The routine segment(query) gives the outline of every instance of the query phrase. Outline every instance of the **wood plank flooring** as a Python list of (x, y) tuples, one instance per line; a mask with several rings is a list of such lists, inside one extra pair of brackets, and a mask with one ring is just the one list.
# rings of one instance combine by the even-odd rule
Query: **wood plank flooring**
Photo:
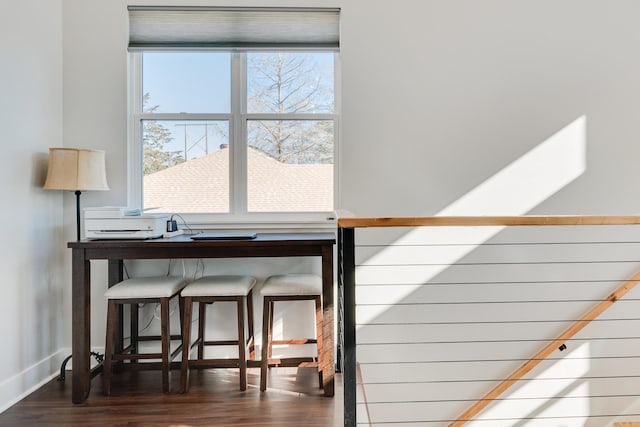
[[(103, 396), (101, 390), (101, 376), (94, 377), (89, 398), (86, 403), (78, 405), (71, 404), (71, 376), (69, 372), (65, 383), (53, 380), (0, 415), (0, 426), (27, 426), (139, 427), (244, 426), (326, 426), (330, 427), (343, 426), (343, 392), (341, 375), (336, 375), (336, 397), (330, 398), (324, 397), (317, 385), (317, 374), (314, 368), (283, 368), (271, 369), (267, 392), (259, 392), (259, 369), (249, 368), (248, 389), (244, 392), (239, 391), (237, 369), (192, 370), (191, 385), (188, 394), (172, 393), (168, 395), (162, 393), (160, 371), (125, 372), (114, 375), (112, 396)], [(172, 371), (172, 390), (179, 390), (179, 371)]]

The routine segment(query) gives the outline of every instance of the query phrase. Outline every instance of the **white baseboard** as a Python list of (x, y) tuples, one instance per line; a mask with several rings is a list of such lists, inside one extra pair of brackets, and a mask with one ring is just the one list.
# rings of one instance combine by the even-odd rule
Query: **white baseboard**
[(28, 368), (5, 380), (0, 383), (0, 413), (5, 411), (43, 385), (59, 375), (60, 367), (65, 358), (71, 353), (71, 349), (60, 349), (60, 350)]

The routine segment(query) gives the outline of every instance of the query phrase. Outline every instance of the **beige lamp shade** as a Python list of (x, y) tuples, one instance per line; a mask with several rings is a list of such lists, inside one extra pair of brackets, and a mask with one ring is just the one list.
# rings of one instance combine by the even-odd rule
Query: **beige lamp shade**
[(74, 148), (49, 148), (49, 161), (46, 181), (44, 185), (44, 189), (53, 190), (77, 190), (81, 191), (90, 190), (109, 190), (106, 177), (105, 158), (105, 152), (101, 150), (82, 149)]

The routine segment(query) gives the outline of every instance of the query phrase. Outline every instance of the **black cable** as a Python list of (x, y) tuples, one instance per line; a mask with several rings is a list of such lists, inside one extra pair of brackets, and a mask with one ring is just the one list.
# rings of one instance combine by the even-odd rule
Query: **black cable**
[(178, 218), (182, 221), (182, 225), (188, 230), (190, 234), (193, 234), (193, 230), (192, 229), (188, 224), (184, 218), (179, 214), (172, 214), (170, 218), (170, 221), (173, 221), (175, 216), (176, 217)]

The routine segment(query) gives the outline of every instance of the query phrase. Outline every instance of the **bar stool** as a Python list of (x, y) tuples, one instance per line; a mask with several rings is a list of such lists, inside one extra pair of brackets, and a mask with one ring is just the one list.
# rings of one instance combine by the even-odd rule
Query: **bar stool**
[[(322, 387), (322, 370), (321, 366), (322, 348), (322, 327), (323, 317), (321, 301), (322, 287), (322, 278), (312, 274), (285, 274), (271, 276), (266, 280), (261, 290), (263, 298), (263, 309), (260, 390), (265, 391), (267, 387), (267, 373), (269, 366), (317, 366), (319, 379), (319, 386)], [(274, 312), (275, 302), (284, 301), (303, 301), (312, 299), (315, 303), (316, 338), (291, 339), (273, 340), (273, 334)], [(317, 348), (317, 358), (288, 358), (272, 359), (272, 345), (279, 344), (299, 345), (315, 343)]]
[[(253, 312), (252, 289), (256, 281), (255, 277), (240, 275), (212, 275), (203, 277), (190, 283), (182, 290), (181, 295), (185, 309), (183, 320), (183, 342), (182, 346), (185, 350), (182, 355), (181, 372), (181, 393), (187, 392), (189, 387), (189, 367), (228, 367), (239, 368), (239, 376), (240, 390), (244, 391), (247, 387), (247, 365), (246, 348), (249, 344), (250, 352), (250, 358), (253, 359)], [(205, 339), (206, 306), (215, 302), (237, 302), (237, 340), (223, 340), (209, 341)], [(238, 346), (238, 359), (204, 359), (204, 346), (232, 346)], [(199, 306), (198, 332), (196, 341), (191, 344), (191, 329), (193, 305), (196, 301)], [(248, 337), (245, 342), (245, 318), (244, 309), (245, 299), (247, 304), (248, 330)], [(189, 360), (190, 350), (197, 345), (197, 360)]]
[[(154, 277), (141, 277), (127, 279), (109, 288), (104, 294), (108, 301), (105, 352), (105, 357), (103, 367), (103, 392), (108, 396), (111, 392), (111, 379), (113, 367), (113, 363), (128, 360), (133, 364), (143, 359), (161, 359), (162, 387), (164, 393), (170, 393), (170, 367), (171, 361), (181, 350), (181, 345), (170, 353), (170, 340), (181, 339), (182, 335), (170, 335), (169, 302), (186, 284), (185, 278), (173, 276), (156, 276)], [(139, 336), (138, 325), (138, 303), (155, 303), (160, 304), (160, 336)], [(118, 330), (119, 320), (119, 306), (130, 304), (131, 338), (129, 346), (121, 350), (115, 348), (115, 343), (117, 336), (121, 331)], [(161, 349), (160, 353), (139, 353), (138, 345), (140, 341), (161, 341)], [(145, 368), (153, 369), (154, 365), (150, 363)], [(138, 367), (142, 369), (143, 364)]]

